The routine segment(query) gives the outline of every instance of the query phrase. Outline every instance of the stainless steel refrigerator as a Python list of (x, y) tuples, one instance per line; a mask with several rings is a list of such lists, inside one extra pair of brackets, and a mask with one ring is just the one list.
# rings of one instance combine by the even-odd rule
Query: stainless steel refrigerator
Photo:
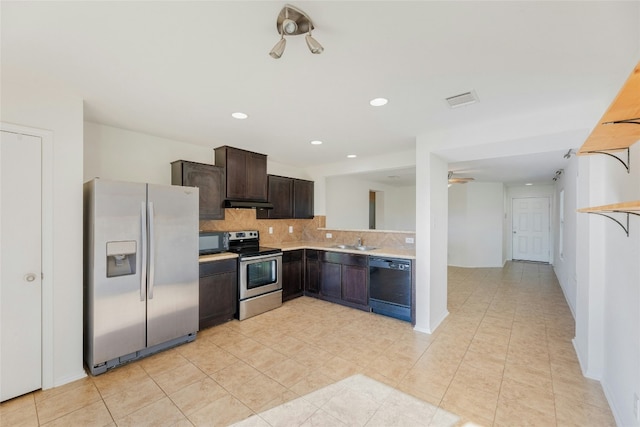
[(198, 281), (199, 189), (191, 187), (171, 186), (94, 179), (84, 184), (84, 360), (91, 373), (95, 375), (122, 364), (195, 339), (198, 328)]

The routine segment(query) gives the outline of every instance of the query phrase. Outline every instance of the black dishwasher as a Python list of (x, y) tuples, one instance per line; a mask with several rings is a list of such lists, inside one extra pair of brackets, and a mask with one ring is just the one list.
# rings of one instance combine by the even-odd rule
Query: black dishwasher
[(411, 321), (411, 261), (403, 259), (384, 258), (370, 257), (369, 261), (370, 287), (369, 303), (372, 312), (392, 317), (406, 321)]

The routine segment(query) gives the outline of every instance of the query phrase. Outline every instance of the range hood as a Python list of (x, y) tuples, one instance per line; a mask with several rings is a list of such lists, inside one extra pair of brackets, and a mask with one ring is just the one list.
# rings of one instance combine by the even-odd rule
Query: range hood
[(274, 207), (272, 203), (268, 202), (261, 201), (243, 200), (232, 200), (228, 199), (224, 201), (224, 207), (227, 208), (261, 209), (273, 209)]

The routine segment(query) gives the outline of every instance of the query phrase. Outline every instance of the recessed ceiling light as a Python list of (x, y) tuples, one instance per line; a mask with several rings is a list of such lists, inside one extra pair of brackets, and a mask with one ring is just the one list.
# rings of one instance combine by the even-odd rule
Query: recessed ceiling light
[(525, 183), (526, 186), (531, 186), (534, 184), (532, 183)]
[(379, 106), (383, 106), (387, 104), (388, 103), (388, 99), (384, 98), (375, 98), (370, 101), (370, 105), (378, 107)]
[(314, 140), (310, 142), (312, 143), (310, 144), (315, 145), (321, 145), (323, 142), (319, 140)]
[(243, 120), (249, 117), (248, 116), (248, 115), (244, 113), (240, 112), (234, 112), (233, 114), (232, 112), (232, 117), (236, 119)]
[(346, 156), (348, 157), (346, 158), (355, 158), (358, 156), (354, 154), (350, 154)]

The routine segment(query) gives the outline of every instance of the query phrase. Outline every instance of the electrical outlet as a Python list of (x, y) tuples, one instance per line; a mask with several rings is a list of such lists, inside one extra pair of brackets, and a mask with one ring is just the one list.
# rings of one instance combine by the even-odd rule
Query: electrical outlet
[(410, 237), (406, 237), (405, 239), (405, 243), (412, 244), (414, 243), (414, 238)]
[(268, 227), (268, 232), (269, 234), (273, 234), (273, 227)]
[(293, 233), (293, 226), (289, 226), (288, 231), (289, 229), (289, 233)]
[(332, 233), (326, 233), (326, 238), (332, 238)]
[(634, 415), (637, 421), (640, 421), (640, 398), (636, 392), (634, 395)]

